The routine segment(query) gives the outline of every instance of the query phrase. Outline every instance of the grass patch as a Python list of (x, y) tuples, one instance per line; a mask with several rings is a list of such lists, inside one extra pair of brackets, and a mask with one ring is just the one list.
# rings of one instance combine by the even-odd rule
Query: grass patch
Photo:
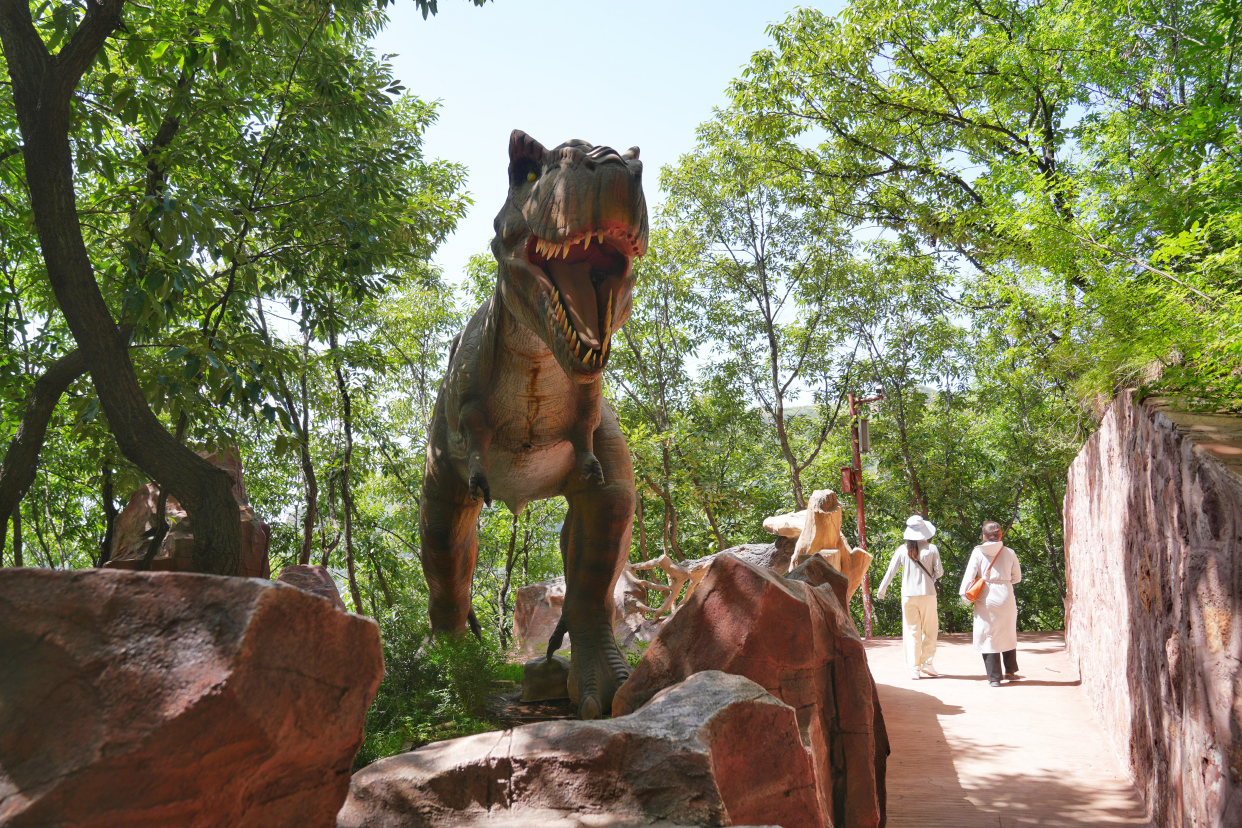
[(367, 716), (364, 741), (354, 761), (355, 770), (382, 758), (432, 742), (498, 729), (499, 725), (487, 719), (487, 698), (508, 680), (520, 683), (522, 665), (507, 665), (498, 647), (489, 640), (479, 641), (471, 636), (445, 636), (429, 643), (430, 631), (421, 612), (411, 607), (398, 607), (380, 619), (383, 638), (386, 674)]

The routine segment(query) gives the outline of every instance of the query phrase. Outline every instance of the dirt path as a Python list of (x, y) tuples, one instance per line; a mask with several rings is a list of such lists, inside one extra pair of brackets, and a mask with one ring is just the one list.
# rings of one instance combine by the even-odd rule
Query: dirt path
[(1149, 826), (1139, 797), (1127, 779), (1081, 693), (1077, 671), (1066, 656), (1061, 633), (1021, 634), (1018, 655), (1021, 681), (992, 689), (986, 681), (981, 657), (973, 651), (969, 634), (941, 635), (935, 662), (943, 677), (912, 681), (903, 661), (900, 639), (882, 638), (868, 644), (868, 659), (877, 684), (892, 746), (888, 769), (888, 826), (930, 828), (1127, 825)]

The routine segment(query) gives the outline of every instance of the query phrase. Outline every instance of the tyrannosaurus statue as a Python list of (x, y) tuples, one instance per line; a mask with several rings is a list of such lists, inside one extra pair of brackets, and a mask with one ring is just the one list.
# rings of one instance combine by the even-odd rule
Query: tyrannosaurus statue
[(468, 596), (478, 551), (476, 528), (481, 506), (495, 497), (518, 514), (529, 501), (563, 495), (568, 506), (559, 541), (567, 583), (561, 622), (552, 647), (567, 630), (572, 640), (569, 690), (583, 720), (609, 713), (614, 692), (629, 672), (614, 639), (612, 590), (629, 552), (635, 496), (631, 458), (616, 416), (602, 396), (602, 374), (610, 353), (611, 337), (629, 318), (634, 280), (632, 261), (646, 252), (648, 227), (638, 147), (623, 152), (574, 140), (550, 150), (517, 129), (509, 137), (509, 195), (496, 220), (492, 250), (499, 265), (495, 291), (453, 341), (431, 423), (420, 509), (422, 564), (430, 592), (429, 611), (433, 632), (460, 632), (475, 624)]

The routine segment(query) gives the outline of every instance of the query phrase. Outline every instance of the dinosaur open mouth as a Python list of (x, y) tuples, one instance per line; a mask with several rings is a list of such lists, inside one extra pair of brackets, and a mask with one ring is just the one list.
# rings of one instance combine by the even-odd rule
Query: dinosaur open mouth
[(546, 241), (531, 234), (526, 245), (527, 260), (542, 270), (551, 282), (549, 313), (554, 328), (560, 332), (573, 355), (587, 368), (598, 369), (606, 364), (616, 316), (621, 310), (621, 301), (630, 259), (621, 251), (624, 244), (604, 231), (592, 231), (561, 242)]

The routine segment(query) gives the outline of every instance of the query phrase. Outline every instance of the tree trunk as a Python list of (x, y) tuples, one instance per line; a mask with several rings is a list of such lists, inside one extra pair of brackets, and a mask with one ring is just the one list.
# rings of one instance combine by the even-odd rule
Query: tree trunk
[(285, 407), (299, 439), (299, 453), (301, 468), (305, 484), (305, 495), (306, 507), (302, 522), (303, 526), (302, 543), (299, 555), (299, 563), (304, 565), (310, 563), (314, 532), (317, 521), (317, 500), (318, 494), (317, 481), (309, 448), (309, 415), (306, 371), (304, 367), (300, 385), (302, 398), (301, 415), (286, 382), (283, 372), (277, 371), (277, 379)]
[(162, 490), (158, 497), (155, 518), (153, 522), (154, 534), (142, 559), (137, 567), (138, 571), (150, 571), (154, 560), (157, 555), (170, 527), (166, 518), (167, 492)]
[(303, 543), (299, 559), (300, 563), (309, 564), (314, 531), (317, 520), (317, 481), (309, 449), (309, 411), (306, 370), (304, 366), (301, 379), (302, 417), (300, 440), (300, 457), (304, 479), (306, 484), (306, 510), (303, 521)]
[(895, 395), (886, 387), (886, 395), (894, 395), (896, 404), (895, 419), (898, 426), (900, 448), (911, 491), (911, 508), (924, 518), (928, 517), (929, 505), (926, 496), (921, 486), (915, 466), (910, 452), (906, 424), (904, 401), (900, 388), (896, 389)]
[[(86, 363), (79, 348), (57, 359), (36, 381), (27, 402), (25, 412), (0, 466), (0, 514), (7, 515), (12, 514), (35, 479), (39, 456), (46, 437), (47, 428), (60, 398), (71, 383), (86, 372)], [(0, 523), (0, 550), (4, 546), (6, 523)]]
[(677, 525), (675, 505), (667, 488), (659, 486), (648, 474), (642, 472), (641, 477), (653, 493), (662, 500), (664, 507), (664, 541), (666, 548), (671, 550), (674, 558), (679, 561), (685, 559), (680, 549), (677, 537)]
[[(366, 553), (375, 571), (377, 581), (385, 600), (386, 608), (391, 609), (395, 603), (394, 597), (381, 567), (378, 561), (368, 548)], [(374, 606), (374, 600), (372, 602)]]
[(152, 412), (133, 370), (126, 338), (113, 319), (97, 284), (77, 213), (70, 139), (71, 104), (79, 81), (119, 22), (124, 0), (103, 0), (89, 5), (70, 41), (53, 58), (34, 27), (29, 4), (8, 0), (0, 4), (0, 34), (12, 84), (13, 99), (22, 136), (25, 168), (35, 226), (50, 283), (59, 307), (84, 357), (110, 428), (123, 454), (178, 499), (195, 525), (193, 564), (196, 571), (230, 575), (241, 573), (241, 539), (239, 507), (232, 495), (232, 477), (180, 444)]
[[(158, 497), (156, 515), (154, 523), (155, 533), (138, 568), (139, 571), (149, 571), (170, 528), (166, 518), (166, 509), (168, 493), (162, 486)], [(179, 417), (176, 434), (176, 438), (179, 443), (183, 440), (188, 423), (187, 415), (183, 409)]]
[(355, 605), (355, 612), (362, 613), (363, 609), (356, 578), (352, 536), (352, 515), (354, 507), (350, 485), (350, 471), (353, 445), (351, 400), (343, 372), (342, 359), (337, 348), (337, 339), (335, 330), (331, 330), (331, 347), (335, 353), (334, 368), (339, 392), (341, 397), (345, 438), (343, 457), (340, 475), (341, 485), (343, 526), (348, 580), (352, 598)]
[(505, 576), (499, 595), (499, 604), (500, 616), (498, 620), (498, 628), (500, 636), (500, 642), (502, 650), (508, 647), (511, 637), (511, 628), (508, 622), (510, 612), (507, 601), (511, 578), (516, 559), (516, 546), (519, 516), (515, 513), (512, 517), (511, 535), (506, 558)]
[(23, 554), (23, 542), (21, 520), (20, 505), (14, 509), (12, 514), (14, 567), (24, 567)]
[(103, 567), (110, 559), (115, 532), (115, 523), (118, 513), (115, 503), (111, 464), (106, 460), (103, 467), (102, 500), (102, 506), (105, 517), (105, 533), (101, 544), (101, 548), (97, 567)]
[(696, 473), (680, 448), (674, 445), (675, 450), (702, 501), (705, 514), (716, 538), (719, 551), (723, 551), (727, 546), (725, 539), (721, 533), (707, 494)]
[[(277, 368), (276, 373), (278, 388), (291, 423), (299, 439), (299, 453), (302, 472), (306, 487), (306, 508), (303, 517), (303, 535), (298, 564), (305, 565), (310, 563), (314, 532), (317, 521), (317, 481), (309, 450), (309, 400), (307, 379), (309, 354), (309, 334), (305, 334), (303, 344), (303, 365), (300, 379), (301, 413), (288, 385), (283, 371)], [(264, 336), (270, 342), (261, 297), (256, 297), (257, 316)]]
[(806, 503), (801, 482), (797, 460), (792, 451), (789, 441), (784, 420), (783, 404), (778, 403), (774, 415), (776, 421), (778, 438), (783, 456), (790, 471), (791, 488), (796, 512), (806, 508)]
[(51, 553), (50, 548), (43, 534), (39, 519), (39, 510), (34, 502), (31, 502), (31, 512), (32, 524), (39, 547), (43, 552), (45, 560), (49, 569), (56, 569), (55, 563)]
[[(338, 529), (336, 538), (329, 543), (324, 525), (320, 523), (320, 530), (322, 554), (321, 559), (321, 565), (325, 567), (329, 566), (331, 555), (341, 540), (341, 534)], [(328, 498), (329, 516), (333, 522), (334, 526), (337, 525), (336, 516), (336, 482), (338, 475), (330, 472), (328, 476)]]
[(643, 499), (640, 493), (636, 498), (636, 519), (638, 524), (639, 534), (639, 557), (640, 561), (647, 561), (647, 550), (645, 526), (643, 512)]

